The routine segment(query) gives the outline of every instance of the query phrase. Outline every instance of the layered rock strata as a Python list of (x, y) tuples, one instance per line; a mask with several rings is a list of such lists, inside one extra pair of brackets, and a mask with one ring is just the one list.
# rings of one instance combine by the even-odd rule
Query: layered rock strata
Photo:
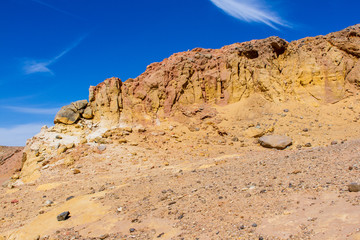
[[(181, 117), (204, 119), (216, 117), (217, 112), (215, 107), (248, 100), (255, 96), (260, 96), (262, 104), (286, 102), (290, 100), (312, 105), (330, 104), (338, 102), (355, 93), (360, 86), (360, 25), (355, 25), (341, 31), (322, 36), (304, 38), (290, 43), (277, 37), (272, 37), (262, 40), (255, 40), (243, 43), (237, 43), (215, 50), (198, 48), (185, 52), (175, 54), (159, 63), (154, 63), (148, 66), (145, 72), (135, 79), (129, 79), (123, 82), (118, 78), (110, 78), (89, 90), (89, 103), (85, 100), (78, 101), (62, 108), (55, 118), (55, 127), (46, 129), (29, 141), (25, 149), (26, 156), (22, 176), (29, 181), (39, 174), (39, 169), (47, 164), (47, 158), (55, 157), (60, 149), (72, 149), (69, 145), (94, 141), (111, 128), (151, 124), (158, 125), (165, 120), (180, 121)], [(190, 126), (191, 130), (199, 127)], [(219, 134), (225, 131), (218, 129)]]
[[(308, 102), (329, 103), (337, 102), (353, 92), (354, 87), (358, 87), (360, 70), (360, 25), (356, 25), (325, 36), (310, 37), (289, 43), (277, 37), (270, 37), (266, 39), (233, 44), (216, 50), (198, 48), (185, 52), (175, 54), (159, 63), (154, 63), (148, 66), (145, 72), (135, 79), (129, 79), (123, 83), (119, 78), (109, 78), (95, 87), (90, 87), (89, 106), (93, 114), (93, 121), (111, 125), (121, 122), (133, 122), (167, 117), (171, 116), (184, 105), (201, 104), (227, 104), (237, 102), (255, 93), (260, 93), (267, 101), (281, 102), (291, 99)], [(55, 123), (73, 124), (81, 117), (81, 113), (77, 113), (75, 106), (67, 107), (72, 114), (67, 118), (56, 117)], [(86, 115), (82, 114), (86, 118), (92, 118), (92, 114)]]

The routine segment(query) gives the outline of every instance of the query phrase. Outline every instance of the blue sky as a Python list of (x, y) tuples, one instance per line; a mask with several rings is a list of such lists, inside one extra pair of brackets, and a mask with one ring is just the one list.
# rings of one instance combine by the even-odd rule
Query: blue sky
[(39, 132), (41, 125), (51, 125), (57, 110), (62, 106), (80, 99), (88, 99), (88, 86), (97, 84), (109, 77), (116, 76), (124, 81), (129, 78), (134, 78), (142, 73), (150, 63), (160, 61), (174, 53), (198, 47), (209, 48), (218, 48), (232, 43), (264, 38), (275, 35), (290, 41), (309, 36), (314, 36), (340, 30), (346, 27), (360, 22), (358, 11), (360, 4), (358, 0), (339, 1), (331, 0), (310, 1), (260, 0), (137, 0), (130, 1), (116, 0), (2, 0), (0, 6), (0, 145), (24, 145), (26, 139)]

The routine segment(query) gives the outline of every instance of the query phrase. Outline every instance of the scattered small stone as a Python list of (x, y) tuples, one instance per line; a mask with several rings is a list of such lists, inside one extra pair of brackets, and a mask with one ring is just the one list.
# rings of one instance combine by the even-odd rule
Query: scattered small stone
[(73, 174), (78, 174), (82, 172), (78, 169), (73, 169)]
[(121, 144), (127, 143), (127, 140), (125, 139), (120, 139), (119, 138), (118, 143)]
[(129, 229), (130, 233), (131, 233), (135, 232), (135, 228), (131, 228)]
[(59, 221), (63, 221), (67, 220), (70, 216), (70, 212), (68, 211), (66, 211), (62, 213), (57, 216), (57, 220)]
[(42, 167), (43, 170), (47, 169), (51, 166), (48, 165), (46, 165)]
[(304, 132), (308, 132), (310, 130), (308, 128), (304, 128), (303, 131)]
[(260, 236), (259, 239), (260, 240), (264, 240), (264, 238)]
[(106, 188), (104, 185), (100, 187), (98, 191), (100, 192), (105, 190)]
[(350, 183), (348, 186), (348, 191), (351, 192), (360, 192), (360, 184), (356, 183)]
[(67, 147), (63, 145), (62, 145), (58, 148), (57, 153), (59, 154), (64, 153), (67, 149)]
[(331, 145), (337, 145), (338, 143), (338, 142), (334, 140), (334, 141), (331, 142)]
[(252, 195), (249, 193), (248, 193), (244, 196), (247, 198), (251, 197)]
[(257, 227), (258, 226), (255, 222), (254, 224), (253, 222), (252, 227)]
[(123, 208), (121, 207), (117, 208), (118, 213), (119, 212), (122, 212)]
[(99, 146), (98, 145), (98, 150), (101, 151), (107, 150), (106, 149), (106, 145), (102, 144)]
[(238, 142), (239, 141), (238, 137), (233, 137), (232, 140), (234, 142)]
[(46, 212), (44, 210), (40, 210), (39, 213), (40, 214), (44, 214)]
[(71, 149), (75, 147), (75, 144), (73, 143), (69, 143), (71, 144), (66, 145), (67, 149)]
[(312, 147), (312, 144), (311, 143), (307, 143), (303, 146), (306, 147)]
[(255, 138), (262, 137), (264, 134), (265, 133), (264, 130), (261, 129), (256, 127), (252, 127), (248, 128), (245, 132), (244, 130), (244, 135), (249, 138)]
[(146, 132), (146, 128), (144, 127), (139, 127), (138, 130), (139, 133), (143, 133)]
[(13, 204), (16, 204), (20, 202), (18, 201), (20, 200), (15, 199), (11, 200), (12, 205)]
[(161, 238), (165, 233), (163, 232), (161, 233), (157, 236), (157, 238)]
[(14, 174), (12, 177), (12, 179), (16, 180), (20, 178), (20, 175), (18, 174)]
[(50, 207), (53, 203), (54, 202), (50, 200), (46, 200), (48, 201), (45, 201), (44, 205), (47, 207)]
[(101, 240), (103, 240), (109, 237), (109, 234), (104, 234), (99, 237)]
[(245, 229), (245, 226), (244, 225), (240, 225), (239, 228), (239, 230), (241, 230)]
[(284, 109), (283, 111), (287, 113), (288, 111), (289, 113), (289, 109)]
[(68, 201), (74, 198), (74, 196), (70, 196), (66, 198), (66, 201)]

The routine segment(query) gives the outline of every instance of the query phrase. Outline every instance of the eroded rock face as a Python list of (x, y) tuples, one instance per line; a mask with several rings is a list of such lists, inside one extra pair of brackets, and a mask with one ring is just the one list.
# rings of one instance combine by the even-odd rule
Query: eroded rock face
[(91, 86), (89, 90), (89, 104), (91, 108), (95, 123), (96, 122), (102, 122), (106, 125), (110, 126), (119, 123), (120, 118), (120, 114), (122, 110), (122, 83), (120, 79), (114, 77), (108, 79), (94, 87), (95, 86)]
[[(195, 104), (227, 104), (237, 102), (250, 96), (255, 93), (260, 94), (267, 100), (273, 102), (283, 102), (290, 99), (310, 103), (334, 103), (348, 96), (360, 83), (360, 64), (359, 60), (360, 52), (360, 25), (356, 25), (338, 32), (329, 34), (325, 36), (311, 37), (289, 43), (277, 37), (270, 37), (266, 39), (233, 44), (216, 50), (198, 48), (185, 52), (175, 54), (159, 63), (154, 63), (148, 66), (145, 72), (135, 79), (129, 79), (123, 83), (117, 78), (109, 78), (95, 87), (91, 87), (89, 99), (91, 108), (86, 110), (85, 118), (91, 118), (93, 113), (94, 122), (102, 122), (111, 125), (119, 123), (120, 121), (129, 122), (169, 117), (183, 106)], [(72, 122), (79, 116), (70, 108), (67, 112), (71, 113), (67, 120), (57, 120), (57, 122)]]

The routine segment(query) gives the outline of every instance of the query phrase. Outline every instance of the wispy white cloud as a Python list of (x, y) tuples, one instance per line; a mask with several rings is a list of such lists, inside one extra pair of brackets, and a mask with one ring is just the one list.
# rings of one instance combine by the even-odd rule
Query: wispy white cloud
[(59, 54), (53, 58), (49, 60), (45, 61), (31, 60), (26, 60), (24, 63), (24, 70), (25, 74), (42, 73), (49, 73), (53, 75), (53, 71), (48, 67), (52, 64), (53, 64), (70, 51), (79, 45), (84, 39), (87, 35), (85, 35), (81, 37), (71, 45)]
[(35, 135), (40, 132), (41, 128), (44, 124), (38, 123), (29, 123), (31, 124), (27, 124), (12, 126), (13, 127), (5, 128), (1, 127), (0, 130), (0, 145), (7, 146), (24, 146), (27, 140)]
[(35, 108), (27, 107), (9, 106), (5, 106), (2, 108), (5, 108), (11, 110), (15, 112), (22, 113), (34, 114), (41, 115), (54, 115), (61, 109), (59, 108)]
[(269, 10), (265, 4), (260, 0), (210, 0), (214, 5), (223, 10), (223, 11), (231, 16), (243, 21), (249, 22), (253, 22), (262, 23), (267, 25), (273, 28), (278, 30), (278, 26), (289, 27), (285, 20), (279, 17), (276, 13)]
[(49, 63), (48, 61), (44, 62), (38, 62), (34, 60), (26, 60), (24, 66), (24, 70), (26, 74), (39, 73), (49, 73), (52, 75), (54, 75), (52, 71), (48, 68)]
[(83, 19), (82, 18), (67, 11), (61, 9), (55, 6), (39, 0), (32, 0), (32, 1), (37, 3), (54, 10), (60, 13), (70, 16), (77, 18)]

